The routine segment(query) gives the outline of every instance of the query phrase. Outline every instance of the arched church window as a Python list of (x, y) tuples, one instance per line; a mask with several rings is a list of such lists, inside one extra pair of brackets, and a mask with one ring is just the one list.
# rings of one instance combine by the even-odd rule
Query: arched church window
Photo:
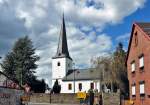
[(72, 84), (68, 84), (68, 90), (72, 90)]
[(78, 86), (78, 87), (81, 92), (82, 88), (82, 83), (79, 83)]
[(58, 61), (57, 66), (60, 66), (60, 62), (59, 63)]

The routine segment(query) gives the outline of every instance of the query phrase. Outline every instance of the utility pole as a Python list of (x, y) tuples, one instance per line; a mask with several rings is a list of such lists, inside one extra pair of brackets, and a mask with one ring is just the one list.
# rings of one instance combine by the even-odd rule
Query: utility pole
[[(102, 81), (104, 81), (104, 75), (105, 65), (103, 63), (102, 75)], [(104, 105), (104, 101), (103, 94), (103, 90), (102, 92), (102, 105)]]
[(74, 79), (73, 77), (74, 81), (74, 86), (73, 84), (74, 88), (74, 94), (75, 92), (75, 63), (73, 61), (73, 67)]

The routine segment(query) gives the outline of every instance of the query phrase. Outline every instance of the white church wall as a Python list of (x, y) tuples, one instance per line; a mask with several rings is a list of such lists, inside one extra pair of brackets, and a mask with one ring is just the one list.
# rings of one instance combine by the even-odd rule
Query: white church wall
[(94, 81), (95, 85), (94, 83), (95, 89), (99, 89), (97, 90), (100, 91), (100, 81), (98, 80), (96, 80)]
[[(61, 86), (61, 93), (74, 93), (74, 82), (72, 81), (62, 81), (62, 80), (66, 75), (67, 71), (70, 69), (72, 69), (72, 60), (71, 60), (67, 58), (59, 58), (55, 59), (52, 59), (52, 86), (53, 86), (57, 78), (58, 80), (58, 81)], [(96, 81), (97, 80), (92, 81), (94, 80), (79, 80), (81, 81), (76, 81), (75, 84), (75, 92), (78, 92), (79, 90), (79, 83), (83, 84), (82, 85), (82, 90), (80, 91), (84, 91), (88, 92), (88, 91), (90, 88), (90, 84), (94, 82), (94, 89), (98, 89), (99, 92), (99, 85), (100, 85), (98, 80)], [(70, 91), (68, 88), (68, 84), (72, 84), (72, 88)], [(60, 65), (58, 67), (58, 63), (59, 61)]]
[[(71, 69), (72, 69), (72, 60), (71, 60), (67, 58), (59, 58), (55, 59), (52, 59), (52, 86), (53, 86), (57, 78), (60, 85), (61, 84), (62, 86), (62, 78), (64, 78), (65, 77), (68, 70)], [(57, 64), (60, 63), (60, 65)]]
[[(56, 59), (52, 59), (52, 79), (55, 79), (53, 80), (60, 78), (64, 78), (62, 77), (66, 76), (66, 74), (69, 69), (72, 69), (72, 61), (70, 59), (66, 58), (58, 58)], [(60, 63), (59, 67), (58, 64), (58, 63)]]
[[(79, 92), (79, 85), (81, 82), (82, 86), (82, 90), (80, 90), (84, 92), (84, 91), (88, 92), (89, 88), (90, 90), (91, 84), (92, 83), (94, 83), (94, 89), (98, 89), (99, 92), (99, 81), (96, 82), (92, 80), (81, 80), (79, 81), (75, 81), (75, 93)], [(74, 93), (74, 82), (72, 81), (63, 81), (65, 82), (61, 82), (61, 88), (62, 86), (61, 90), (61, 93)], [(73, 89), (69, 90), (68, 85), (71, 84), (72, 84), (72, 88)]]
[[(52, 59), (52, 79), (54, 79), (63, 78), (66, 74), (66, 58), (58, 58), (56, 59)], [(58, 63), (60, 63), (60, 66), (58, 66)]]

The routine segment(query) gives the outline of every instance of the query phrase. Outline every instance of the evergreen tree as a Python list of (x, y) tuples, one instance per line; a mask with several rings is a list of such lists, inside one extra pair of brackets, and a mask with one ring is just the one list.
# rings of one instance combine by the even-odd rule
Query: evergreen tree
[(8, 53), (5, 58), (2, 64), (1, 65), (1, 66), (4, 71), (2, 71), (6, 74), (8, 74), (6, 75), (12, 79), (15, 79), (15, 75), (16, 77), (15, 72), (15, 68), (14, 57), (13, 53)]
[(39, 80), (35, 78), (33, 78), (31, 83), (28, 84), (31, 86), (31, 90), (35, 92), (33, 93), (45, 93), (46, 88), (46, 84), (44, 79), (40, 80)]
[(61, 89), (61, 86), (59, 84), (57, 78), (56, 80), (53, 87), (53, 92), (56, 93), (60, 93)]
[[(22, 85), (26, 83), (30, 83), (32, 79), (34, 76), (35, 70), (37, 67), (38, 66), (34, 63), (39, 60), (39, 58), (36, 54), (35, 56), (35, 49), (33, 48), (32, 41), (27, 37), (29, 36), (26, 36), (17, 40), (13, 48), (11, 53), (6, 56), (4, 61), (2, 63), (2, 67), (5, 73), (9, 76), (11, 76), (11, 74), (15, 75), (15, 77), (19, 82), (20, 85)], [(12, 69), (10, 66), (10, 65), (13, 67)]]
[(129, 83), (128, 82), (127, 73), (127, 69), (125, 65), (126, 56), (126, 52), (123, 50), (123, 46), (122, 43), (119, 43), (117, 47), (115, 52), (114, 53), (113, 57), (113, 61), (112, 65), (113, 71), (115, 74), (114, 74), (117, 81), (117, 83), (120, 89), (121, 93), (121, 94), (126, 95), (124, 94), (128, 94), (128, 89), (129, 91), (128, 87)]

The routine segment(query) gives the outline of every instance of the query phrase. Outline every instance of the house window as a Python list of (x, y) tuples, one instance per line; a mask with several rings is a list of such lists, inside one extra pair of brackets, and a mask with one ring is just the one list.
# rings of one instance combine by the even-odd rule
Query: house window
[(145, 93), (145, 83), (146, 82), (142, 81), (140, 83), (140, 95), (144, 95)]
[(143, 55), (139, 57), (139, 67), (142, 68), (144, 67), (144, 55)]
[(136, 87), (134, 83), (132, 86), (132, 96), (135, 96), (136, 94)]
[(68, 90), (72, 90), (72, 84), (68, 84)]
[(134, 60), (131, 64), (131, 71), (134, 72), (135, 70), (135, 62)]
[(82, 88), (82, 83), (79, 83), (79, 89), (81, 92)]
[(58, 61), (57, 66), (60, 66), (60, 62), (59, 63)]
[(90, 83), (90, 89), (94, 89), (94, 83)]

